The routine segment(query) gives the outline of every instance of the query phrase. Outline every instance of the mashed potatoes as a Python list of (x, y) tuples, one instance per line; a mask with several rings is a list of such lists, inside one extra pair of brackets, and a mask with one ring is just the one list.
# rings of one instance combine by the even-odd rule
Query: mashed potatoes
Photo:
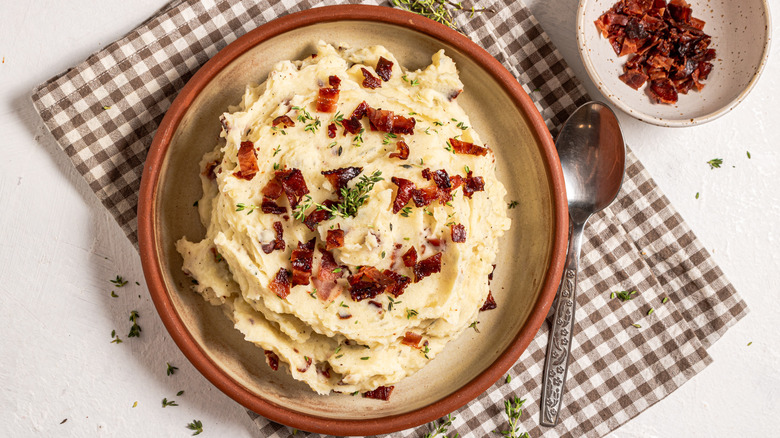
[(196, 280), (195, 290), (213, 305), (221, 306), (245, 339), (265, 350), (269, 365), (275, 370), (279, 364), (318, 393), (368, 391), (389, 386), (420, 369), (475, 320), (489, 293), (488, 279), (496, 259), (499, 238), (509, 227), (504, 187), (496, 178), (493, 152), (482, 144), (456, 99), (462, 88), (454, 62), (440, 50), (426, 69), (406, 72), (383, 46), (353, 49), (320, 43), (316, 54), (301, 61), (279, 62), (262, 85), (248, 87), (240, 104), (223, 115), (221, 141), (201, 162), (203, 192), (198, 209), (207, 234), (201, 242), (177, 241), (177, 248), (184, 260), (183, 269)]

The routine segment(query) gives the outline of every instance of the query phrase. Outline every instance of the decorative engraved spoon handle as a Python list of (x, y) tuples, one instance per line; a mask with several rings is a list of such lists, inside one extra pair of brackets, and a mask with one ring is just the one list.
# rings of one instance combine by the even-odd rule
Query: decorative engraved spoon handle
[(557, 294), (557, 301), (548, 342), (548, 346), (543, 377), (541, 399), (541, 425), (551, 427), (557, 424), (567, 372), (574, 324), (574, 315), (576, 304), (576, 295), (577, 273), (584, 223), (572, 224), (564, 275)]

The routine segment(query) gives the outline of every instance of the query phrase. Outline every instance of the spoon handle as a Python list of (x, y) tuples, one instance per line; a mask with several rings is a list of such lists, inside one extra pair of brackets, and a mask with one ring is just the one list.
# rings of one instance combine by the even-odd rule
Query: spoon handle
[(581, 246), (581, 241), (584, 225), (585, 224), (572, 224), (571, 233), (563, 279), (557, 293), (557, 303), (549, 337), (543, 376), (542, 388), (541, 415), (540, 424), (551, 428), (557, 424), (568, 367), (575, 318), (577, 273)]

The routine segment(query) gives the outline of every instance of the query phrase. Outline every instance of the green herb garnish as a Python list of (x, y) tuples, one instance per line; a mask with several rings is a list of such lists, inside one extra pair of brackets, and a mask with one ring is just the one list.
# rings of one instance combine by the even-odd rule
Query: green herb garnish
[(499, 431), (506, 438), (530, 438), (527, 432), (519, 433), (519, 419), (522, 414), (522, 407), (526, 399), (520, 399), (516, 395), (514, 397), (504, 401), (505, 409), (505, 413), (508, 419), (509, 430)]
[(342, 188), (340, 192), (342, 200), (338, 203), (330, 207), (318, 204), (316, 209), (328, 211), (332, 214), (346, 218), (356, 216), (359, 208), (365, 203), (368, 198), (368, 194), (377, 182), (384, 180), (381, 176), (381, 171), (377, 170), (369, 176), (361, 175), (359, 182), (352, 188)]
[[(450, 413), (447, 417), (446, 421), (442, 421), (438, 424), (434, 423), (430, 423), (431, 432), (427, 433), (423, 438), (435, 438), (440, 436), (444, 437), (448, 433), (448, 429), (452, 424), (456, 417), (452, 416)], [(460, 435), (456, 434), (453, 438), (456, 438)]]
[(723, 163), (723, 159), (717, 158), (707, 161), (707, 162), (710, 166), (711, 169), (720, 168)]
[(166, 362), (167, 368), (166, 373), (169, 377), (170, 376), (176, 373), (174, 372), (179, 369), (178, 368), (178, 367), (173, 366), (169, 363)]
[(409, 319), (414, 316), (418, 316), (418, 312), (416, 310), (412, 309), (406, 309), (407, 319)]
[(180, 406), (174, 401), (176, 400), (172, 400), (168, 401), (167, 398), (163, 398), (162, 401), (162, 407), (164, 408), (168, 406)]
[(508, 209), (512, 209), (518, 206), (516, 205), (519, 205), (519, 202), (515, 200), (514, 200), (508, 203)]
[(260, 207), (251, 204), (247, 205), (243, 203), (240, 203), (236, 204), (236, 212), (247, 211), (247, 215), (251, 214), (255, 209), (259, 209)]
[(635, 291), (623, 291), (615, 292), (613, 293), (615, 297), (619, 298), (620, 300), (624, 302), (633, 299), (633, 295), (637, 293), (637, 291), (633, 290)]
[(480, 332), (477, 326), (480, 323), (477, 321), (473, 321), (469, 326), (469, 328), (473, 328), (476, 333), (480, 333)]
[(186, 425), (187, 429), (194, 431), (193, 436), (198, 435), (203, 432), (203, 426), (201, 421), (197, 420), (193, 420), (193, 422)]
[(124, 280), (122, 276), (117, 275), (115, 279), (114, 280), (110, 280), (110, 282), (114, 284), (117, 288), (125, 286), (128, 282), (129, 281)]
[(129, 320), (134, 323), (133, 324), (127, 337), (140, 337), (141, 327), (137, 324), (137, 320), (139, 317), (138, 311), (134, 310), (130, 312)]

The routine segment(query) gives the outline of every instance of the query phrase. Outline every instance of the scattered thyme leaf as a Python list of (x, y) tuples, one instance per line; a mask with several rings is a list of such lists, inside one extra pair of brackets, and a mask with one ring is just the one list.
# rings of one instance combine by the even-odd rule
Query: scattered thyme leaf
[(699, 199), (700, 194), (698, 191), (695, 196), (695, 199)]
[(197, 420), (192, 420), (194, 421), (186, 425), (187, 429), (194, 431), (193, 436), (198, 435), (203, 432), (203, 426), (201, 421)]
[(388, 311), (392, 311), (394, 306), (402, 303), (401, 301), (397, 301), (388, 295), (387, 297), (389, 301), (388, 307)]
[(122, 276), (117, 275), (115, 279), (114, 280), (110, 280), (110, 282), (114, 284), (117, 288), (125, 286), (128, 282), (129, 281), (124, 280)]
[(708, 162), (706, 163), (710, 165), (710, 169), (720, 168), (723, 163), (723, 159), (717, 158), (706, 161)]
[(184, 390), (179, 390), (181, 391), (178, 391), (176, 395), (178, 396), (182, 396), (184, 394)]
[(647, 314), (648, 316), (652, 314), (653, 312), (654, 314), (654, 308), (651, 307), (648, 311)]
[(281, 146), (279, 145), (276, 149), (275, 147), (272, 157), (275, 157), (281, 150)]
[(179, 406), (175, 400), (172, 400), (168, 401), (167, 398), (163, 398), (162, 401), (162, 407), (164, 408), (170, 406)]
[(747, 346), (750, 346), (752, 343), (752, 341), (751, 341), (747, 343)]
[(166, 373), (169, 377), (170, 376), (176, 373), (174, 372), (179, 369), (178, 368), (178, 367), (173, 366), (169, 363), (166, 362), (167, 368)]
[(110, 296), (116, 298), (119, 296), (114, 292), (116, 291), (111, 291)]
[(132, 407), (134, 408), (137, 407), (138, 403), (138, 401), (136, 401), (134, 402)]
[(507, 374), (505, 380), (505, 381), (508, 385), (510, 383), (512, 379), (511, 375)]
[(406, 309), (407, 319), (409, 319), (414, 316), (418, 316), (418, 312), (416, 310), (412, 309)]
[(662, 301), (662, 304), (665, 304), (669, 299), (668, 297), (664, 297)]
[(617, 298), (618, 298), (623, 302), (629, 301), (635, 297), (632, 296), (638, 292), (635, 290), (632, 291), (622, 291), (616, 292), (614, 293)]
[(508, 203), (508, 209), (512, 209), (518, 206), (516, 205), (519, 205), (519, 202), (515, 200), (514, 200)]
[(637, 323), (635, 323), (631, 325), (634, 326), (636, 328), (641, 328), (641, 325)]
[(476, 333), (480, 333), (480, 332), (477, 326), (480, 323), (477, 321), (473, 321), (469, 326), (469, 328), (473, 328)]
[(368, 360), (371, 358), (369, 357), (361, 357), (360, 360), (365, 360), (363, 361)]
[(747, 158), (750, 159), (751, 159), (751, 154), (748, 150), (746, 153), (747, 154)]

